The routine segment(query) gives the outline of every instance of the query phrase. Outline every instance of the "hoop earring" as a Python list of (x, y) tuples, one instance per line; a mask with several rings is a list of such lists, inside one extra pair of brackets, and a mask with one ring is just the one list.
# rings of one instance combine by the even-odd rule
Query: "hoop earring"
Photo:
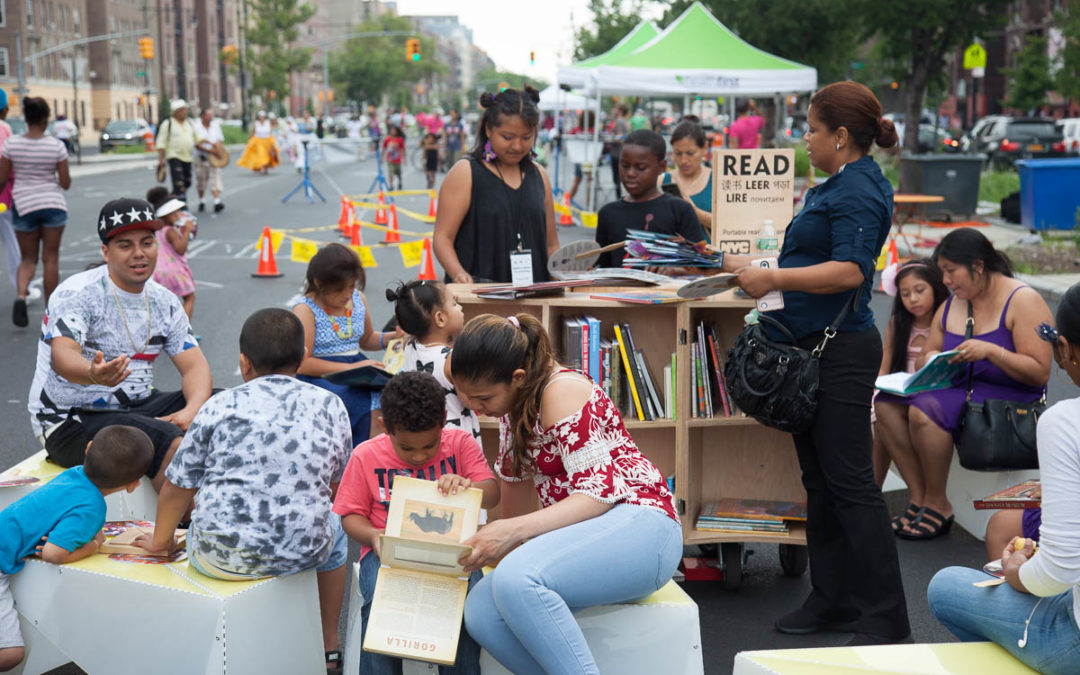
[(496, 159), (496, 154), (493, 152), (490, 140), (488, 140), (484, 146), (483, 156), (485, 162), (490, 163)]

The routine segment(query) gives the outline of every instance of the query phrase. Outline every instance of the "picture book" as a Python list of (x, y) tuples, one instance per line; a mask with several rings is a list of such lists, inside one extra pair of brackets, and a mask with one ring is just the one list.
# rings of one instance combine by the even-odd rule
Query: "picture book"
[(1039, 479), (1032, 479), (999, 491), (987, 497), (973, 501), (974, 508), (978, 510), (1036, 508), (1041, 506), (1041, 484)]
[(751, 499), (727, 498), (717, 502), (706, 503), (701, 510), (701, 517), (724, 517), (781, 521), (785, 520), (806, 521), (807, 517), (806, 504), (793, 502)]
[(390, 371), (372, 365), (368, 365), (340, 371), (326, 375), (325, 379), (335, 384), (382, 389), (393, 375)]
[(153, 534), (154, 524), (148, 521), (108, 521), (103, 529), (106, 538), (98, 550), (98, 554), (158, 558), (175, 558), (177, 552), (185, 548), (187, 529), (177, 529), (175, 534), (176, 548), (169, 552), (152, 553), (134, 543), (137, 538), (144, 534)]
[(594, 299), (637, 304), (667, 304), (685, 301), (675, 293), (669, 291), (646, 289), (635, 290), (629, 289), (624, 291), (616, 292), (593, 293), (589, 296)]
[(472, 488), (445, 497), (439, 493), (435, 482), (398, 476), (394, 480), (385, 533), (380, 536), (381, 565), (372, 598), (368, 627), (362, 648), (366, 651), (445, 665), (453, 665), (459, 640), (469, 576), (457, 561), (472, 550), (461, 543), (477, 532), (483, 492)]
[(965, 374), (967, 367), (966, 363), (949, 364), (949, 359), (956, 355), (957, 351), (948, 351), (936, 354), (924, 366), (914, 373), (898, 372), (880, 376), (876, 380), (875, 387), (880, 390), (901, 396), (906, 396), (926, 391), (951, 387), (957, 379)]
[(580, 286), (596, 285), (596, 279), (571, 279), (560, 281), (541, 282), (528, 285), (507, 285), (479, 286), (475, 291), (475, 296), (487, 299), (498, 299), (511, 300), (532, 297), (540, 297), (551, 295), (561, 294), (568, 288)]

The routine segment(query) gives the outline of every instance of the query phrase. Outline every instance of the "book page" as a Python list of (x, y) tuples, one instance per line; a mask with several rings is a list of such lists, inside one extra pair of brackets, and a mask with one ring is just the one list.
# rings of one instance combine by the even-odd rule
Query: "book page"
[(457, 544), (477, 533), (482, 491), (476, 488), (460, 491), (455, 495), (442, 496), (438, 491), (436, 482), (399, 476), (394, 479), (385, 533), (389, 536), (451, 544)]
[(876, 380), (875, 387), (883, 391), (899, 395), (908, 395), (925, 391), (950, 387), (956, 378), (964, 373), (968, 364), (964, 363), (952, 364), (948, 362), (957, 352), (953, 351), (948, 351), (937, 354), (915, 373), (898, 372), (880, 376)]
[(371, 611), (363, 647), (367, 651), (449, 665), (455, 660), (468, 584), (468, 580), (408, 570), (399, 570), (383, 566), (379, 571), (371, 605)]

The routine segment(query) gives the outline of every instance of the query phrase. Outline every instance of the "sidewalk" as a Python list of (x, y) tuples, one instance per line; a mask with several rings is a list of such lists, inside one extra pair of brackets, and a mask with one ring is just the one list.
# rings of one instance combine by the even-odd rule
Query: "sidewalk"
[[(101, 153), (83, 156), (81, 164), (77, 163), (73, 158), (69, 159), (69, 170), (72, 178), (86, 177), (116, 171), (123, 171), (135, 169), (144, 169), (153, 171), (157, 164), (157, 152), (152, 152), (137, 154), (117, 154)], [(225, 147), (235, 159), (244, 151), (245, 144), (233, 144)]]

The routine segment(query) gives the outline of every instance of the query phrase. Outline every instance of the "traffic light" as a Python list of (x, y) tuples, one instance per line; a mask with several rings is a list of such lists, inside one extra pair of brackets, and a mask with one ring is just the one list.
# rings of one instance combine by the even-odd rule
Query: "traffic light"
[(535, 66), (535, 51), (530, 51), (530, 64), (534, 66)]
[(138, 42), (140, 57), (147, 60), (152, 60), (154, 57), (154, 47), (153, 38), (149, 37), (143, 37), (138, 40)]
[(498, 90), (500, 93), (505, 90), (509, 89), (510, 85), (506, 82), (500, 82), (498, 85)]
[(419, 62), (421, 58), (421, 44), (419, 38), (409, 38), (406, 43), (406, 50), (407, 60), (414, 62)]

